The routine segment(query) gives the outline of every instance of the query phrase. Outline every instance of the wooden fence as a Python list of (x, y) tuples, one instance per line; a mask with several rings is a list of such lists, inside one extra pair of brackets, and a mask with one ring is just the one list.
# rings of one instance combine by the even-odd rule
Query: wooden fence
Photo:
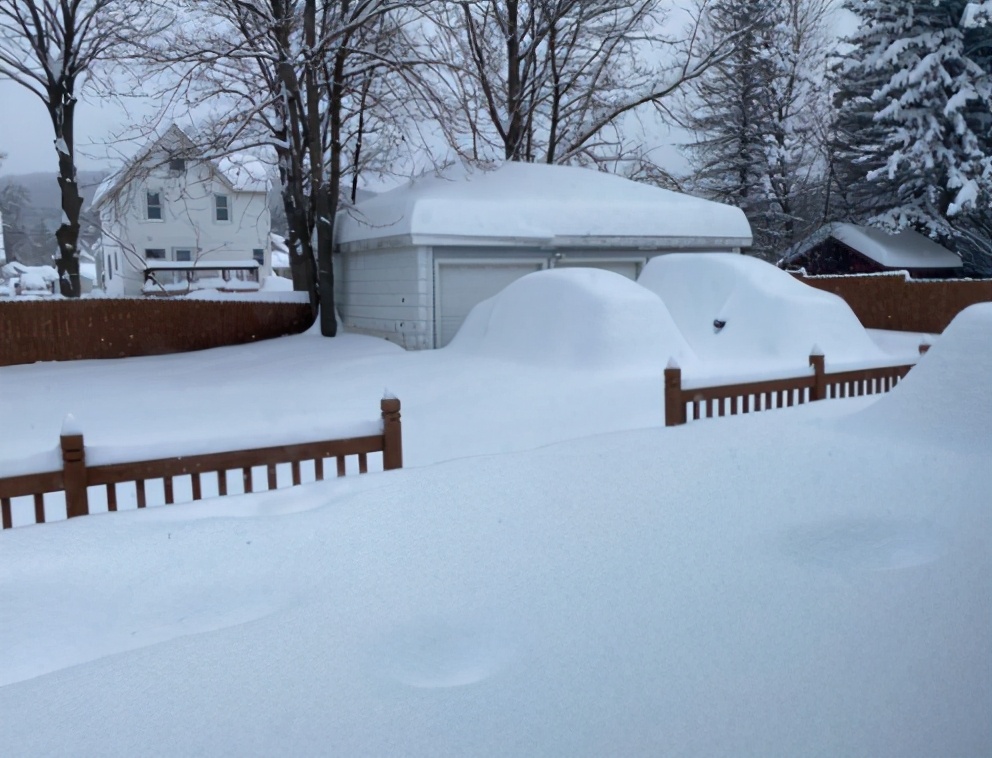
[(150, 299), (70, 299), (0, 302), (0, 366), (49, 361), (113, 358), (167, 354), (246, 343), (305, 331), (314, 322), (309, 302), (217, 301)]
[[(823, 355), (809, 355), (811, 373), (802, 376), (724, 385), (686, 388), (682, 386), (681, 368), (673, 367), (665, 369), (665, 426), (682, 425), (691, 420), (741, 414), (799, 405), (818, 400), (869, 395), (887, 392), (906, 376), (913, 364), (879, 367), (829, 373), (825, 372), (825, 359)], [(924, 354), (929, 346), (921, 345), (920, 352)]]
[(312, 461), (315, 481), (324, 480), (324, 459), (335, 459), (337, 477), (346, 475), (346, 457), (357, 456), (359, 474), (368, 472), (368, 454), (382, 452), (382, 470), (402, 469), (402, 438), (399, 399), (383, 399), (381, 403), (382, 433), (377, 435), (279, 446), (95, 466), (86, 466), (84, 441), (82, 434), (63, 434), (61, 438), (62, 466), (60, 470), (0, 478), (0, 513), (3, 530), (13, 527), (12, 498), (31, 497), (34, 508), (34, 523), (46, 523), (46, 494), (64, 493), (66, 518), (90, 514), (90, 488), (105, 488), (108, 512), (118, 510), (118, 484), (134, 485), (138, 509), (148, 506), (146, 482), (161, 479), (164, 504), (176, 503), (175, 479), (190, 476), (191, 501), (203, 500), (204, 477), (214, 477), (218, 496), (228, 495), (228, 472), (234, 471), (241, 481), (241, 491), (248, 493), (256, 490), (253, 468), (265, 467), (265, 490), (277, 489), (277, 465), (289, 464), (293, 486), (301, 484), (301, 462)]
[(866, 328), (935, 333), (941, 333), (960, 311), (973, 304), (992, 300), (992, 280), (916, 280), (908, 278), (903, 271), (889, 274), (821, 276), (806, 276), (793, 274), (802, 282), (810, 286), (836, 294), (846, 301)]

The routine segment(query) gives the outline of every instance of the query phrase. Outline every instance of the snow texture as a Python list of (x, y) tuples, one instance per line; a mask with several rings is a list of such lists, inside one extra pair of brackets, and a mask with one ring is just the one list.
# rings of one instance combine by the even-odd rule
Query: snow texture
[[(707, 366), (702, 373), (709, 378), (719, 371), (742, 371), (746, 374), (762, 374), (773, 368), (805, 368), (814, 345), (821, 349), (830, 366), (858, 363), (879, 364), (888, 358), (873, 342), (848, 305), (838, 296), (812, 288), (771, 264), (752, 257), (730, 254), (673, 254), (656, 257), (647, 263), (637, 283), (656, 293), (664, 302), (676, 325), (694, 352)], [(725, 323), (721, 329), (714, 326), (717, 321)]]
[[(882, 399), (858, 398), (666, 429), (662, 425), (661, 376), (629, 342), (606, 351), (614, 365), (564, 352), (548, 358), (549, 341), (532, 339), (507, 361), (499, 332), (478, 335), (477, 349), (407, 353), (383, 341), (347, 334), (331, 340), (306, 335), (184, 355), (0, 368), (0, 463), (19, 456), (50, 457), (60, 421), (72, 403), (97, 460), (123, 452), (166, 455), (193, 446), (299, 438), (374, 416), (383, 385), (402, 399), (406, 469), (257, 494), (84, 518), (0, 532), (0, 741), (11, 755), (378, 755), (565, 756), (864, 755), (905, 758), (992, 753), (992, 511), (989, 375), (992, 359), (992, 305), (975, 306), (956, 319), (906, 381)], [(618, 322), (612, 304), (628, 295), (639, 319), (658, 310), (611, 278), (578, 276), (529, 277), (503, 295), (529, 306), (534, 330), (548, 313), (530, 288), (559, 294), (598, 355), (596, 321)], [(581, 312), (595, 286), (609, 306)], [(734, 304), (687, 283), (711, 304)], [(723, 337), (742, 313), (730, 309)]]
[(639, 183), (614, 175), (583, 168), (511, 162), (489, 172), (458, 165), (439, 175), (431, 175), (413, 180), (407, 185), (378, 195), (341, 213), (336, 230), (338, 244), (395, 236), (411, 236), (415, 241), (430, 238), (466, 238), (500, 240), (531, 240), (546, 244), (604, 244), (604, 238), (645, 238), (667, 248), (692, 241), (721, 240), (724, 246), (749, 246), (752, 232), (743, 212), (733, 207)]
[(636, 366), (673, 357), (683, 366), (695, 363), (695, 357), (662, 301), (651, 292), (620, 274), (591, 268), (566, 268), (535, 272), (515, 281), (495, 296), (479, 304), (473, 309), (447, 349), (458, 352), (480, 354), (493, 358), (546, 365), (569, 366), (578, 370)]

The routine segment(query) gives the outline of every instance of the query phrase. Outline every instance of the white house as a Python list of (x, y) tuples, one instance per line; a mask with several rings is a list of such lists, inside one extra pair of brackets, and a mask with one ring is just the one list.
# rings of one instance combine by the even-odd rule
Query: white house
[(492, 172), (463, 168), (411, 181), (404, 186), (358, 203), (340, 213), (336, 225), (336, 305), (346, 328), (383, 337), (408, 348), (442, 347), (451, 340), (472, 307), (527, 273), (550, 267), (588, 266), (612, 270), (635, 279), (648, 259), (669, 252), (738, 252), (752, 243), (750, 225), (740, 209), (643, 184), (594, 170), (539, 164), (508, 163)]
[(103, 290), (114, 296), (169, 293), (214, 286), (235, 289), (253, 289), (271, 272), (270, 216), (267, 204), (268, 178), (264, 165), (253, 157), (233, 156), (215, 160), (199, 159), (193, 142), (176, 125), (171, 127), (120, 171), (108, 178), (96, 193), (91, 209), (99, 212), (102, 230), (100, 272)]

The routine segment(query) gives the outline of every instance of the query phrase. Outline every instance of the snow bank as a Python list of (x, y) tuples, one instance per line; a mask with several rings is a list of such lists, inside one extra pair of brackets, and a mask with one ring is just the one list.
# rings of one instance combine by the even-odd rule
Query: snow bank
[(870, 407), (845, 423), (846, 427), (859, 432), (879, 432), (900, 438), (923, 440), (932, 443), (966, 448), (988, 447), (992, 439), (992, 392), (989, 387), (989, 378), (992, 374), (992, 303), (974, 305), (961, 312), (900, 384)]
[(535, 272), (513, 282), (497, 295), (479, 304), (473, 309), (447, 349), (459, 352), (469, 352), (536, 365), (597, 369), (659, 364), (673, 357), (682, 365), (695, 363), (695, 357), (659, 298), (620, 274), (599, 269), (569, 268)]
[(816, 344), (826, 356), (828, 366), (862, 363), (877, 364), (890, 359), (871, 339), (848, 305), (840, 297), (807, 286), (770, 264), (749, 256), (716, 253), (665, 255), (649, 260), (637, 282), (660, 296), (681, 332), (702, 361), (733, 362), (737, 371), (747, 371), (749, 366), (756, 372), (788, 366), (806, 367), (811, 350)]

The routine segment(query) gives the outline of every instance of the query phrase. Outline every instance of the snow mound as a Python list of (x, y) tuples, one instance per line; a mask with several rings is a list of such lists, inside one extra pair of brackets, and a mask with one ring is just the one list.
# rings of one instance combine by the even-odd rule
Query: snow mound
[(447, 349), (476, 352), (492, 357), (525, 363), (576, 368), (612, 368), (647, 362), (658, 365), (659, 376), (662, 363), (673, 357), (683, 366), (694, 363), (695, 356), (659, 298), (622, 275), (603, 270), (583, 268), (568, 268), (535, 272), (515, 281), (495, 296), (476, 305)]
[(888, 357), (872, 340), (848, 305), (838, 296), (809, 287), (773, 265), (752, 257), (726, 253), (691, 253), (659, 256), (648, 261), (637, 282), (662, 298), (672, 317), (693, 350), (703, 360), (759, 363), (763, 366), (806, 365), (814, 345), (821, 349), (829, 365), (884, 362)]
[(925, 442), (969, 449), (988, 448), (992, 440), (992, 399), (987, 378), (992, 374), (992, 303), (972, 305), (960, 313), (902, 382), (872, 405), (846, 422), (850, 429), (859, 433), (883, 430), (900, 438), (915, 438)]

